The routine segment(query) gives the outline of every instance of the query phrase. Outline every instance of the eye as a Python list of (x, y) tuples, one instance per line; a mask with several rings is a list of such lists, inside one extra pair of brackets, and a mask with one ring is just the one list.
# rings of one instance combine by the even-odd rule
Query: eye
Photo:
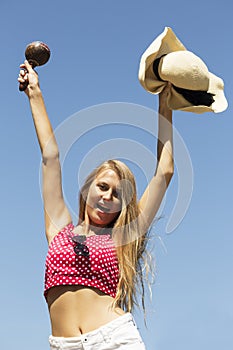
[(121, 191), (118, 189), (113, 191), (113, 196), (116, 198), (121, 199)]
[(103, 183), (98, 183), (97, 186), (101, 191), (106, 191), (110, 188), (109, 187), (107, 184)]

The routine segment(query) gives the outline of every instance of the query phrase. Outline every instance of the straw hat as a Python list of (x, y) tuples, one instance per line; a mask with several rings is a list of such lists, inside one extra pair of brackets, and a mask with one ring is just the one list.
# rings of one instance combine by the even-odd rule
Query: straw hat
[(157, 94), (161, 92), (168, 81), (173, 83), (168, 98), (168, 105), (171, 109), (180, 110), (198, 113), (210, 112), (212, 111), (216, 113), (224, 111), (228, 106), (227, 101), (224, 95), (224, 84), (222, 79), (209, 72), (207, 67), (201, 59), (193, 53), (187, 50), (174, 33), (171, 28), (165, 27), (164, 32), (157, 37), (147, 49), (144, 53), (141, 58), (139, 70), (139, 78), (140, 82), (145, 89), (153, 94)]

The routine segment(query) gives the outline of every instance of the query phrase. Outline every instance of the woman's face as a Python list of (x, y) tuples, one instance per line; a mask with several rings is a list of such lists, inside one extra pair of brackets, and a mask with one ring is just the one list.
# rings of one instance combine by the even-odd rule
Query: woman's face
[(87, 198), (86, 205), (86, 211), (90, 221), (91, 225), (105, 227), (116, 219), (119, 214), (122, 206), (120, 192), (120, 180), (117, 174), (113, 170), (109, 169), (103, 171), (99, 174), (97, 176), (90, 186)]

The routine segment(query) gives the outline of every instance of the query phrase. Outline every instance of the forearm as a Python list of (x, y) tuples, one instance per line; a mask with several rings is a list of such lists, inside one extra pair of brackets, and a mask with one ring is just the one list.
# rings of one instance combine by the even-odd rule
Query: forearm
[(173, 137), (172, 114), (172, 110), (169, 109), (167, 105), (167, 94), (162, 92), (159, 96), (158, 127), (158, 132), (157, 155), (157, 166), (156, 173), (159, 169), (165, 176), (167, 176), (168, 181), (173, 173), (174, 169), (173, 154)]
[(48, 117), (44, 101), (40, 88), (38, 86), (33, 89), (29, 96), (29, 101), (36, 132), (41, 151), (43, 158), (53, 158), (58, 157), (58, 147), (49, 118)]
[(157, 153), (157, 165), (155, 173), (148, 185), (139, 202), (139, 207), (142, 214), (141, 221), (142, 226), (144, 230), (148, 230), (156, 215), (158, 211), (164, 196), (173, 174), (173, 143), (172, 120), (172, 110), (169, 109), (167, 105), (167, 97), (168, 89), (165, 89), (159, 96), (158, 134)]

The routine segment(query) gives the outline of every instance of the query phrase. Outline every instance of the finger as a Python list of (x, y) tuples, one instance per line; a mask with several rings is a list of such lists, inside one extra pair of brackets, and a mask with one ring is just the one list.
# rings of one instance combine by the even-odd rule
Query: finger
[(22, 70), (23, 71), (25, 72), (26, 70), (26, 68), (24, 64), (21, 64), (20, 67), (20, 74)]
[(172, 83), (171, 85), (171, 82), (168, 81), (165, 86), (164, 90), (169, 91), (171, 87)]
[(28, 72), (33, 72), (34, 71), (32, 67), (28, 61), (26, 59), (24, 62), (25, 67)]
[(28, 71), (25, 69), (21, 69), (19, 73), (19, 77), (25, 80), (29, 79), (28, 78)]
[(18, 76), (18, 77), (23, 79), (26, 80), (28, 79), (28, 72), (27, 71), (23, 71), (21, 70)]
[(25, 79), (21, 78), (23, 77), (18, 77), (17, 81), (18, 79), (18, 82), (22, 83), (25, 83)]
[(20, 68), (26, 72), (32, 71), (30, 72), (34, 71), (33, 70), (31, 66), (27, 60), (25, 60), (23, 64), (20, 64)]
[(161, 93), (165, 96), (168, 96), (170, 92), (172, 84), (169, 82), (167, 82), (163, 89)]
[(26, 72), (25, 69), (21, 69), (19, 74), (22, 76), (25, 76)]
[(19, 73), (18, 77), (24, 79), (25, 81), (28, 77), (28, 73), (26, 72), (23, 74)]

